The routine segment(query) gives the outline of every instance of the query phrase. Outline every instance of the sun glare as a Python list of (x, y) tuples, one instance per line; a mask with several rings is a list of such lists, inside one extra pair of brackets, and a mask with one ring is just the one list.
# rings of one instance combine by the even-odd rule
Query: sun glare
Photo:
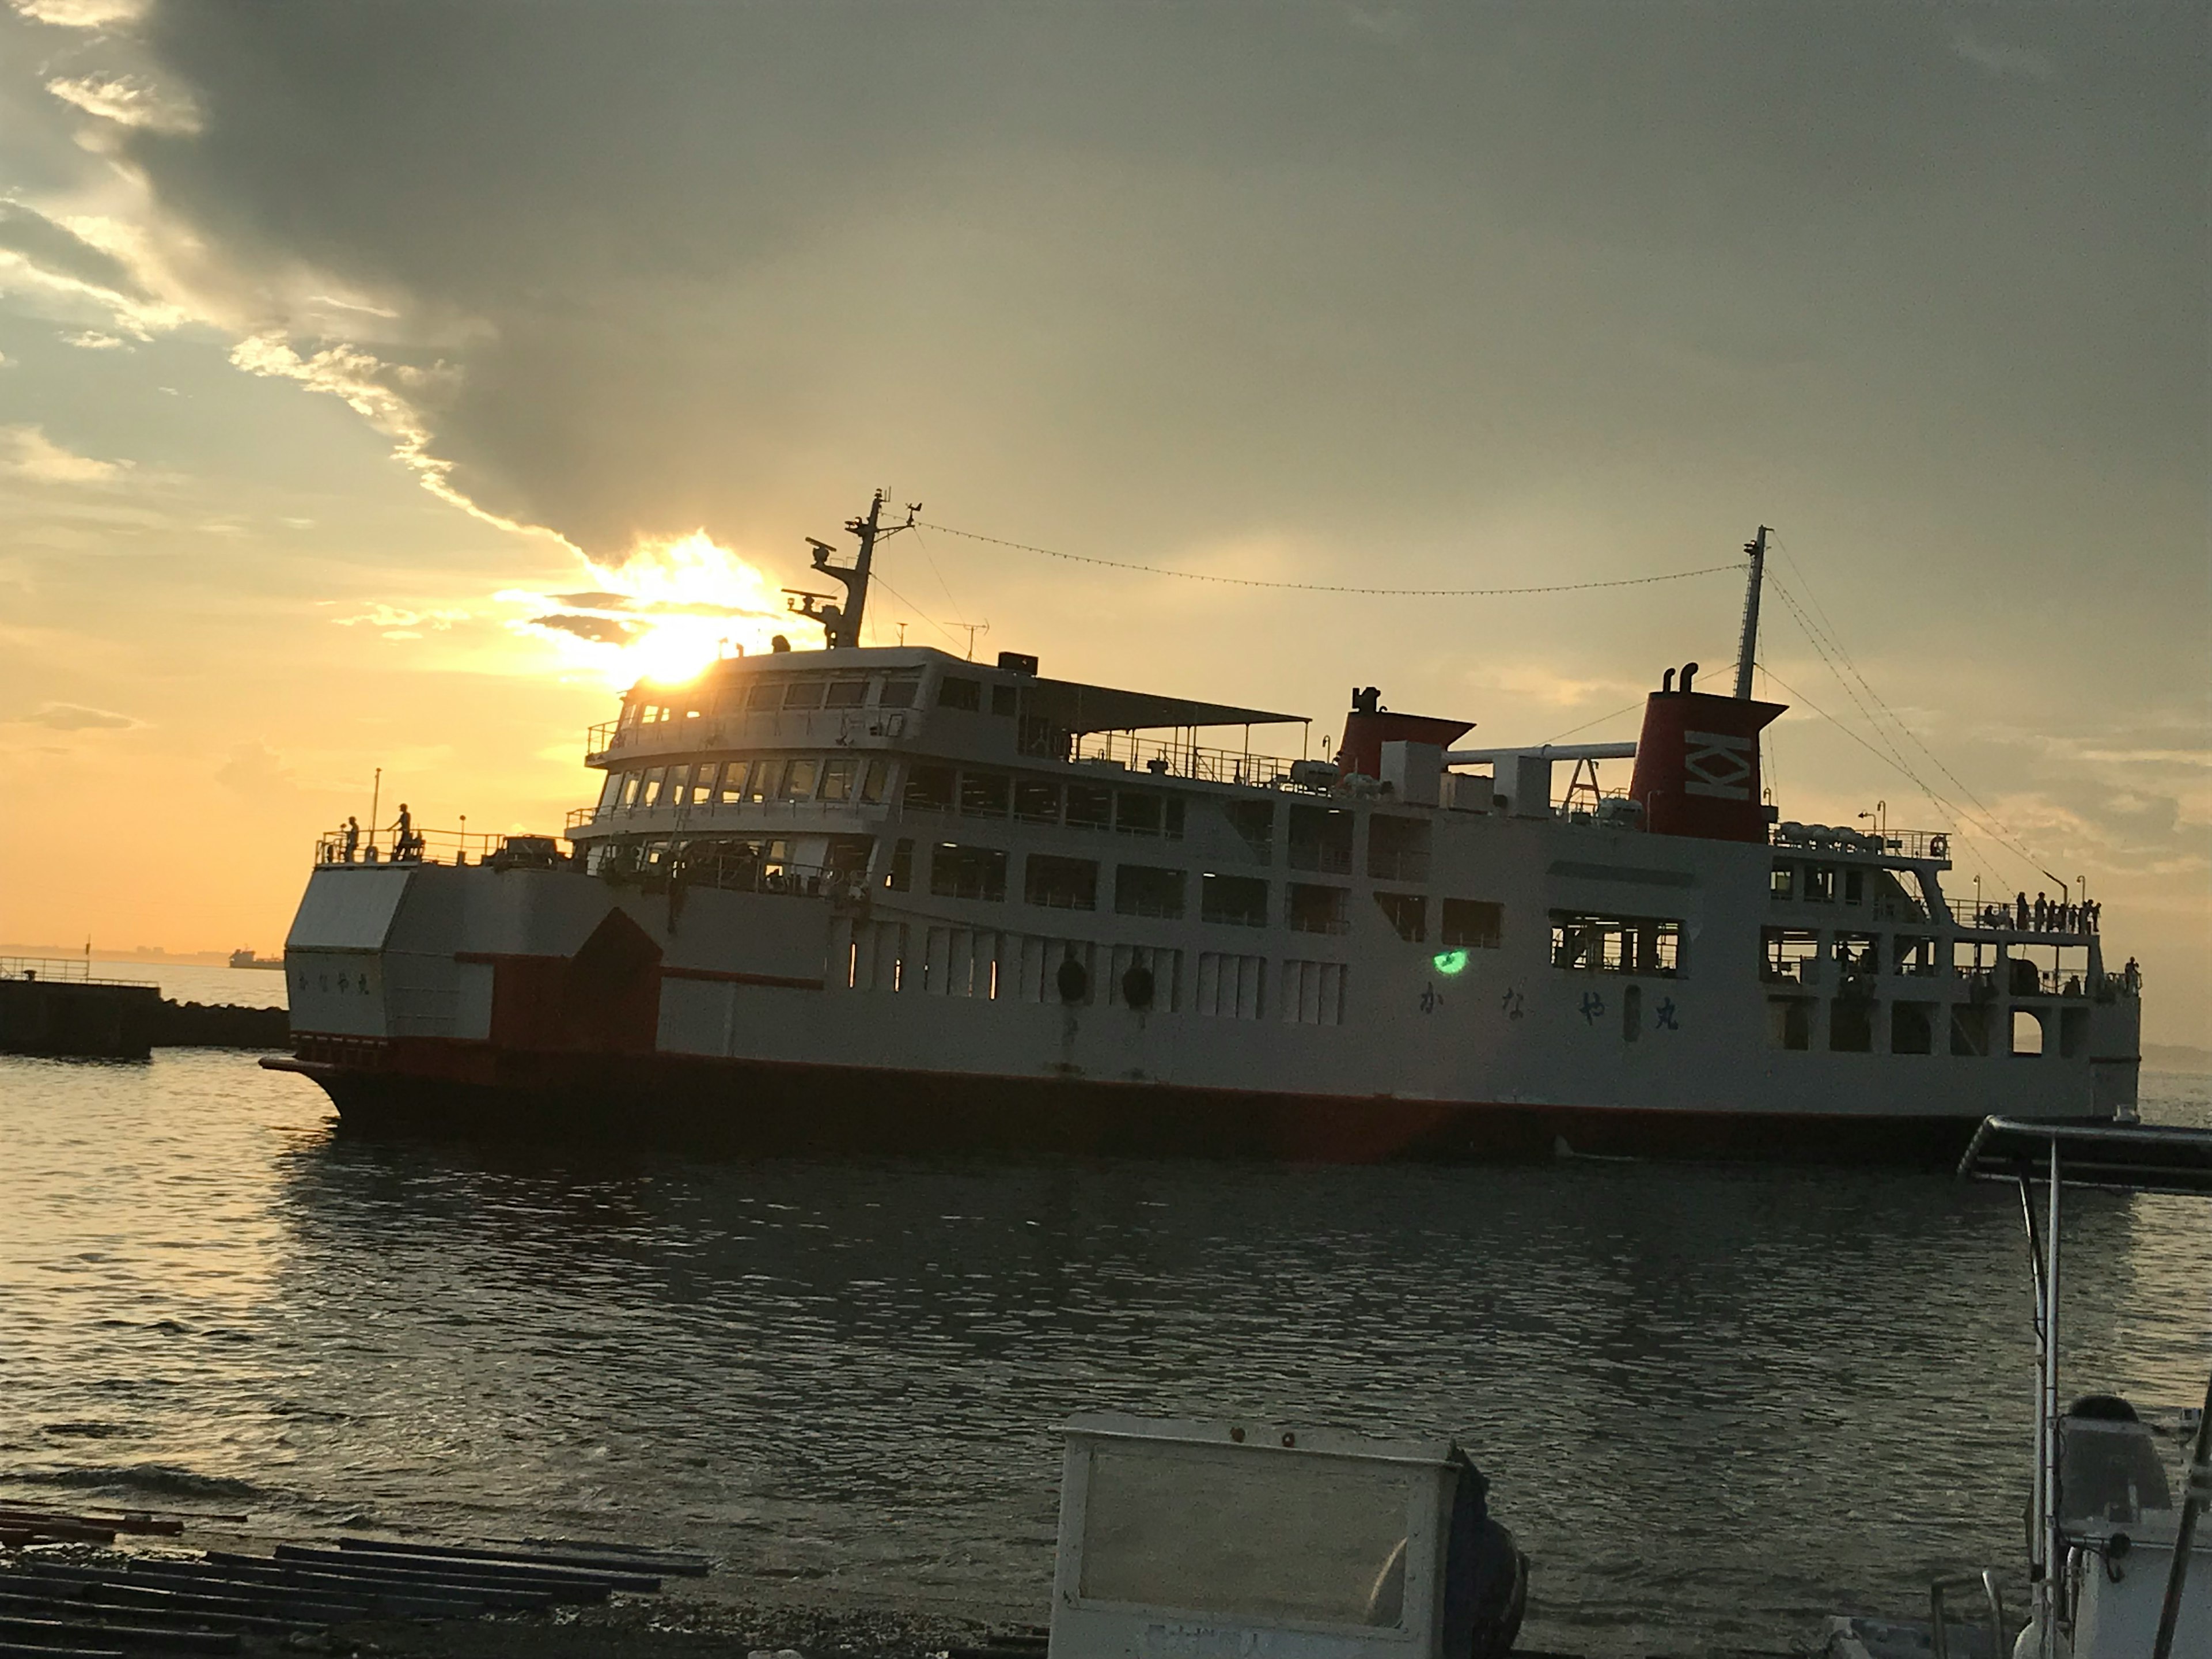
[(596, 669), (619, 690), (641, 679), (674, 684), (693, 678), (720, 657), (741, 649), (750, 653), (768, 649), (773, 635), (808, 626), (787, 613), (775, 581), (700, 530), (679, 538), (642, 539), (619, 562), (586, 561), (595, 591), (555, 595), (515, 594), (541, 611), (523, 625), (557, 641), (566, 659)]

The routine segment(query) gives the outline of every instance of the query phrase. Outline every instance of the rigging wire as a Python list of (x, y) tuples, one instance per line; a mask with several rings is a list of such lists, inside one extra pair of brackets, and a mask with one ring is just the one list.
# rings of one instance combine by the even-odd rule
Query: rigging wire
[(871, 571), (871, 580), (873, 585), (881, 586), (917, 617), (939, 631), (947, 640), (948, 644), (957, 646), (960, 643), (946, 626), (932, 618), (917, 605), (884, 580), (879, 572)]
[[(1784, 583), (1776, 580), (1775, 588), (1801, 629), (1882, 742), (1899, 770), (1930, 797), (1991, 837), (2000, 846), (2047, 876), (2051, 875), (2040, 857), (1996, 816), (1904, 721), (1872, 686), (1831, 632), (1807, 616)], [(1830, 655), (1831, 650), (1894, 726), (1920, 750), (1975, 809), (1972, 813), (1936, 793), (1905, 760)]]
[(1639, 701), (1542, 740), (1546, 746), (1636, 710), (1643, 707), (1643, 700)]
[(932, 524), (921, 527), (988, 544), (1027, 551), (1062, 561), (1112, 569), (1244, 587), (1360, 596), (1446, 598), (1499, 597), (1564, 592), (1652, 585), (1744, 568), (1741, 561), (1688, 570), (1639, 577), (1517, 587), (1481, 588), (1397, 588), (1321, 584), (1232, 577), (1078, 555)]
[[(1885, 754), (1843, 720), (1826, 710), (1775, 672), (1762, 659), (1755, 665), (1799, 704), (1804, 706), (1877, 758), (1897, 769), (1928, 797), (1929, 801), (1939, 810), (1971, 823), (1976, 820), (1947, 799), (1937, 794), (1892, 754)], [(1976, 858), (1994, 878), (1996, 872), (1975, 853)], [(1964, 845), (1971, 852), (1975, 844), (1970, 838)]]

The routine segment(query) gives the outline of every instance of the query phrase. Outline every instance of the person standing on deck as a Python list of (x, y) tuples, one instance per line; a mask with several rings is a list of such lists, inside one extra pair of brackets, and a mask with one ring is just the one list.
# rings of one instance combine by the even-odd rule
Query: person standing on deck
[(395, 833), (392, 856), (395, 861), (406, 860), (412, 853), (414, 838), (411, 823), (411, 816), (407, 804), (402, 802), (398, 810), (398, 816), (392, 829)]
[(2030, 906), (2025, 892), (2021, 890), (2016, 894), (2015, 905), (2015, 928), (2020, 931), (2027, 931), (2029, 926), (2030, 915)]
[(355, 863), (360, 839), (360, 830), (356, 817), (349, 815), (343, 833), (343, 860), (349, 864)]

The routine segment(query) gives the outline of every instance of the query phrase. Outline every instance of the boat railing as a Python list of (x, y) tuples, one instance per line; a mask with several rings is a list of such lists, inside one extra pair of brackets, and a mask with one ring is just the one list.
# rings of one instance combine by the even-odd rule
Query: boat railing
[(0, 979), (46, 981), (79, 985), (118, 986), (145, 986), (152, 982), (91, 975), (91, 962), (82, 957), (0, 957)]
[(696, 889), (849, 900), (859, 898), (868, 887), (864, 872), (789, 861), (747, 840), (716, 838), (627, 845), (611, 842), (593, 857), (592, 872), (617, 883), (629, 882), (652, 889)]
[(492, 864), (521, 867), (550, 867), (562, 861), (559, 837), (535, 835), (416, 829), (404, 838), (338, 829), (325, 832), (317, 840), (315, 862), (319, 865), (443, 865)]
[(2023, 918), (2015, 904), (1957, 899), (1946, 900), (1953, 920), (1960, 927), (1984, 932), (1995, 932), (2033, 937), (2074, 939), (2089, 937), (2099, 933), (2093, 918), (2083, 918), (2080, 906), (2070, 906), (2060, 919), (2069, 925), (2055, 927), (2047, 913), (2043, 925), (2037, 925), (2032, 911)]
[(1887, 855), (1948, 863), (1954, 836), (1948, 831), (1884, 829), (1866, 832), (1848, 827), (1785, 822), (1770, 827), (1770, 845), (1794, 851)]
[(1101, 732), (1077, 735), (1066, 758), (1074, 763), (1220, 784), (1268, 787), (1289, 787), (1291, 760), (1243, 750), (1225, 750), (1141, 736), (1125, 732)]

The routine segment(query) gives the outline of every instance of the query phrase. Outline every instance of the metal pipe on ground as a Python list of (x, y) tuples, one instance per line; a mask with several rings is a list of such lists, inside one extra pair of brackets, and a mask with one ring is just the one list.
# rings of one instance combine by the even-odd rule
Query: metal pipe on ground
[(240, 1650), (240, 1638), (235, 1632), (189, 1632), (135, 1625), (117, 1625), (75, 1620), (37, 1619), (0, 1614), (0, 1640), (60, 1645), (65, 1637), (123, 1649), (153, 1647), (170, 1651), (201, 1654), (234, 1654)]
[(27, 1583), (46, 1582), (46, 1587), (76, 1586), (80, 1601), (135, 1607), (145, 1607), (222, 1613), (276, 1615), (299, 1621), (326, 1623), (366, 1617), (366, 1609), (360, 1602), (309, 1597), (295, 1593), (273, 1595), (234, 1593), (218, 1596), (180, 1592), (121, 1582), (121, 1575), (104, 1575), (97, 1570), (71, 1568), (54, 1564), (38, 1575), (24, 1575)]
[[(223, 1615), (155, 1607), (135, 1607), (128, 1610), (132, 1621), (140, 1624), (158, 1624), (184, 1632), (203, 1629), (278, 1634), (306, 1627), (301, 1621), (256, 1615)], [(0, 1575), (0, 1611), (35, 1613), (58, 1613), (66, 1615), (93, 1616), (103, 1610), (81, 1598), (82, 1584), (69, 1586), (70, 1594), (20, 1594), (13, 1587), (21, 1582), (21, 1575)]]
[(488, 1607), (505, 1611), (536, 1611), (551, 1605), (555, 1598), (550, 1591), (501, 1585), (478, 1585), (402, 1575), (372, 1575), (343, 1572), (292, 1563), (271, 1563), (264, 1558), (240, 1558), (210, 1551), (211, 1571), (272, 1582), (284, 1582), (346, 1594), (400, 1595), (418, 1599), (451, 1601), (475, 1609)]
[(63, 1648), (0, 1641), (0, 1659), (127, 1659), (122, 1649), (105, 1648)]
[[(522, 1585), (598, 1593), (588, 1600), (612, 1590), (650, 1594), (661, 1589), (659, 1577), (625, 1573), (592, 1572), (523, 1564), (479, 1562), (471, 1570), (477, 1573)], [(274, 1549), (277, 1559), (333, 1564), (359, 1563), (360, 1557), (345, 1552), (281, 1543)], [(403, 1556), (391, 1551), (377, 1553), (425, 1572), (451, 1563), (444, 1558)]]
[(188, 1563), (185, 1571), (147, 1570), (134, 1565), (133, 1577), (152, 1580), (156, 1587), (217, 1595), (293, 1594), (363, 1604), (372, 1614), (403, 1618), (471, 1618), (489, 1611), (487, 1603), (477, 1600), (419, 1594), (395, 1586), (372, 1587), (347, 1581), (307, 1582), (280, 1576), (264, 1576), (220, 1569), (193, 1571)]
[(675, 1576), (703, 1577), (711, 1570), (711, 1563), (701, 1555), (623, 1544), (525, 1540), (526, 1548), (447, 1546), (345, 1536), (339, 1540), (340, 1549), (368, 1553), (404, 1553), (462, 1560), (538, 1565), (579, 1570), (657, 1573)]
[(312, 1574), (317, 1578), (393, 1588), (416, 1586), (424, 1594), (447, 1594), (486, 1599), (490, 1605), (507, 1609), (532, 1609), (550, 1605), (556, 1598), (554, 1589), (481, 1576), (426, 1572), (400, 1566), (327, 1565), (210, 1550), (206, 1559), (221, 1566), (256, 1567), (276, 1572)]

